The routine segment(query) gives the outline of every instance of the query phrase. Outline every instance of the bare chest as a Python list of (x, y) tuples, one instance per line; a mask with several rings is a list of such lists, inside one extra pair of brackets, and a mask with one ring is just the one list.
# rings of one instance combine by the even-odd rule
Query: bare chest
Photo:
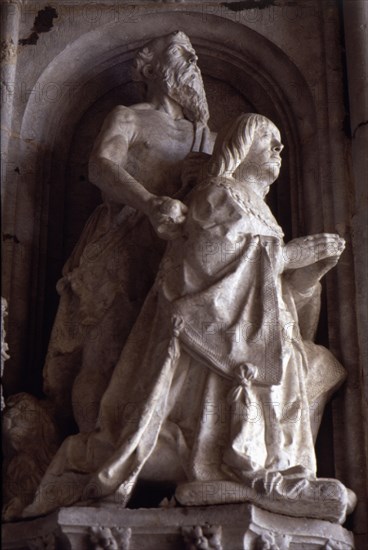
[(129, 146), (126, 170), (150, 191), (156, 194), (172, 194), (180, 188), (181, 182), (180, 177), (182, 166), (182, 162), (192, 149), (194, 138), (194, 127), (188, 120), (175, 121), (160, 113), (153, 113), (139, 121), (139, 124), (134, 141)]

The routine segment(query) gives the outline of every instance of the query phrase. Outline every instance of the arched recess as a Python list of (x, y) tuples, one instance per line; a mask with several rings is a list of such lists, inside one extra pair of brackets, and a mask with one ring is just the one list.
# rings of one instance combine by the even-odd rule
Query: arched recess
[[(211, 79), (224, 82), (255, 107), (257, 111), (270, 117), (280, 128), (287, 144), (288, 154), (287, 170), (290, 182), (291, 226), (294, 235), (309, 230), (302, 214), (313, 204), (314, 211), (320, 202), (315, 200), (317, 190), (306, 184), (311, 173), (316, 173), (316, 116), (313, 98), (301, 73), (284, 52), (258, 33), (248, 28), (214, 15), (207, 17), (205, 26), (200, 13), (174, 13), (169, 11), (148, 14), (134, 25), (118, 23), (106, 25), (83, 35), (69, 45), (46, 67), (35, 86), (36, 93), (31, 94), (21, 122), (20, 156), (27, 171), (17, 196), (16, 217), (16, 233), (25, 245), (22, 252), (22, 258), (15, 256), (12, 269), (22, 271), (22, 285), (10, 290), (10, 300), (20, 300), (23, 310), (16, 337), (21, 354), (15, 359), (19, 373), (29, 373), (32, 379), (40, 378), (44, 345), (42, 338), (43, 328), (50, 320), (47, 312), (48, 295), (59, 273), (63, 259), (63, 228), (65, 221), (64, 202), (70, 167), (71, 148), (76, 129), (82, 118), (104, 97), (124, 87), (126, 102), (137, 102), (137, 90), (131, 89), (129, 70), (135, 51), (150, 39), (166, 34), (179, 28), (188, 34), (199, 56), (199, 64), (204, 75)], [(314, 215), (322, 220), (322, 211)]]

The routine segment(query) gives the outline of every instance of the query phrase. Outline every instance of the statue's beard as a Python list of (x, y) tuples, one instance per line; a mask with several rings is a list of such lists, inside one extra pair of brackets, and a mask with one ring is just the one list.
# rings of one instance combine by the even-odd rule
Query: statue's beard
[(163, 77), (167, 95), (181, 106), (185, 117), (193, 122), (207, 124), (209, 116), (208, 106), (204, 90), (202, 78), (198, 68), (194, 65), (182, 67), (178, 65), (174, 68), (165, 69)]

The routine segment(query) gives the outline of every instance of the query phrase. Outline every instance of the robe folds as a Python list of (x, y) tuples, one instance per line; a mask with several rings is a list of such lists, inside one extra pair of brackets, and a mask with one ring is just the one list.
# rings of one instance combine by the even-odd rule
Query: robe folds
[(168, 446), (175, 450), (186, 480), (210, 480), (242, 479), (243, 473), (265, 469), (276, 471), (300, 465), (313, 476), (316, 471), (314, 436), (318, 402), (340, 384), (344, 377), (344, 370), (330, 352), (312, 342), (317, 318), (320, 288), (319, 282), (306, 290), (294, 289), (286, 275), (283, 233), (265, 202), (244, 182), (223, 178), (212, 178), (198, 185), (187, 198), (188, 214), (181, 237), (169, 243), (156, 279), (118, 361), (101, 402), (98, 424), (94, 430), (67, 438), (53, 460), (40, 486), (35, 500), (25, 514), (40, 513), (81, 500), (119, 495), (120, 502), (127, 503), (136, 479), (155, 454), (164, 457)]
[[(73, 432), (76, 423), (80, 432), (89, 431), (94, 428), (101, 400), (126, 341), (153, 284), (167, 243), (158, 237), (149, 220), (143, 213), (114, 200), (115, 191), (111, 195), (103, 192), (103, 202), (90, 216), (71, 255), (65, 264), (57, 288), (60, 298), (43, 371), (44, 381), (43, 390), (52, 408), (56, 423), (63, 437)], [(180, 198), (189, 192), (181, 177), (183, 161), (189, 153), (205, 154), (212, 151), (212, 139), (208, 127), (201, 124), (193, 125), (185, 120), (174, 120), (164, 112), (154, 109), (150, 104), (141, 104), (130, 107), (120, 106), (109, 115), (100, 137), (108, 135), (111, 121), (115, 129), (118, 120), (123, 145), (119, 162), (127, 171), (126, 177), (138, 181), (148, 191), (158, 196)], [(124, 197), (124, 183), (114, 176), (112, 184), (120, 195), (120, 185)], [(104, 170), (94, 155), (90, 162), (94, 172)], [(104, 188), (103, 181), (96, 176), (96, 186)], [(105, 145), (101, 145), (103, 157)], [(88, 416), (84, 411), (88, 406)]]

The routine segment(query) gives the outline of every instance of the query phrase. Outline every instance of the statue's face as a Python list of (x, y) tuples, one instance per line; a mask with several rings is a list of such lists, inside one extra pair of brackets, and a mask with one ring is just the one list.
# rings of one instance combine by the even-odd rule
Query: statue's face
[(197, 64), (197, 57), (194, 49), (188, 37), (182, 32), (177, 32), (153, 40), (137, 54), (134, 67), (133, 78), (146, 83), (148, 90), (148, 96), (154, 96), (158, 99), (166, 96), (178, 103), (182, 108), (184, 117), (191, 121), (206, 124), (209, 117), (208, 107), (205, 94), (201, 73)]
[(200, 70), (197, 64), (198, 57), (189, 40), (177, 40), (173, 39), (169, 45), (161, 53), (159, 57), (159, 63), (165, 74), (169, 76), (169, 80), (177, 86), (180, 85), (189, 85), (199, 92), (203, 92), (203, 84)]
[(281, 152), (284, 146), (281, 142), (281, 136), (275, 125), (270, 125), (260, 128), (255, 134), (254, 139), (249, 149), (245, 160), (238, 169), (242, 178), (252, 182), (266, 189), (276, 180), (280, 172), (281, 166)]
[(168, 74), (171, 80), (174, 77), (176, 81), (183, 79), (187, 80), (190, 73), (195, 79), (200, 73), (197, 63), (197, 56), (193, 47), (188, 38), (182, 32), (177, 35), (173, 35), (160, 38), (151, 44), (151, 50), (153, 53), (153, 68), (156, 78), (160, 79)]
[(156, 73), (158, 78), (157, 82), (161, 82), (162, 90), (170, 97), (179, 103), (182, 107), (185, 115), (189, 120), (206, 122), (209, 116), (208, 109), (201, 73), (197, 63), (197, 56), (189, 40), (185, 38), (178, 38), (174, 37), (157, 55)]
[(186, 71), (192, 72), (198, 70), (197, 63), (197, 56), (190, 42), (188, 41), (172, 41), (163, 54), (163, 60), (167, 65), (174, 66), (181, 66)]

